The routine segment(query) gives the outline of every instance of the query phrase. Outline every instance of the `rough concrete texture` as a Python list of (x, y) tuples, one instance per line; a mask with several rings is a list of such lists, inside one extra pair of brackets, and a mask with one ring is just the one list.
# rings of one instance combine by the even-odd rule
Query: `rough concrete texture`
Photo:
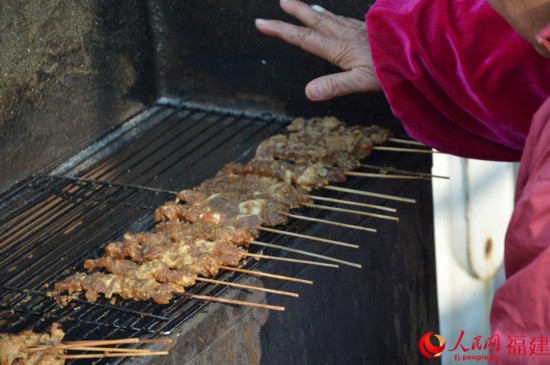
[(151, 48), (147, 11), (147, 6), (99, 1), (62, 2), (57, 0), (49, 1), (22, 1), (8, 0), (0, 3), (0, 139), (0, 191), (19, 179), (37, 171), (141, 109), (143, 104), (154, 100), (154, 85), (148, 75), (152, 73)]
[[(137, 365), (164, 365), (175, 364), (198, 365), (221, 364), (227, 365), (260, 364), (262, 359), (261, 330), (270, 316), (278, 316), (280, 312), (272, 312), (268, 310), (216, 303), (212, 303), (203, 311), (195, 316), (171, 336), (175, 343), (168, 356), (146, 357), (135, 359), (127, 359), (123, 363)], [(223, 296), (226, 298), (249, 301), (257, 303), (266, 302), (265, 294), (258, 292), (251, 292), (239, 290), (231, 290)], [(241, 283), (263, 287), (261, 280), (249, 278)]]

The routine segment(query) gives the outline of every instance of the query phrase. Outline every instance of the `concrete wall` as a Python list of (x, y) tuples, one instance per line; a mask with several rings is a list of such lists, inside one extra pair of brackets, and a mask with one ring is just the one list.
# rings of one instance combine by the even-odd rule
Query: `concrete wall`
[(99, 1), (66, 2), (62, 1), (7, 0), (0, 3), (0, 192), (15, 181), (33, 173), (138, 111), (145, 104), (154, 100), (153, 61), (147, 3)]

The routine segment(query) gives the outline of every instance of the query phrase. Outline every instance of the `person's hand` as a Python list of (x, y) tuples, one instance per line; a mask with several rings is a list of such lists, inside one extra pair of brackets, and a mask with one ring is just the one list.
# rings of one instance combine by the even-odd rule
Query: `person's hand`
[(323, 76), (313, 80), (307, 84), (305, 91), (308, 98), (314, 101), (320, 101), (359, 92), (378, 91), (381, 87), (374, 70), (365, 24), (361, 21), (336, 15), (316, 5), (310, 6), (302, 2), (294, 0), (280, 0), (280, 6), (284, 11), (300, 20), (306, 26), (297, 26), (277, 20), (256, 19), (256, 27), (264, 34), (277, 37), (304, 50), (316, 55), (343, 69), (344, 72)]

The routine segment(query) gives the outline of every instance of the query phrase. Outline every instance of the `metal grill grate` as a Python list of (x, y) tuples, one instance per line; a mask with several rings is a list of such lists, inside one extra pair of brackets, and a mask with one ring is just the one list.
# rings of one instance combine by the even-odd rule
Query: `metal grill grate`
[[(271, 116), (203, 109), (184, 104), (158, 103), (90, 146), (40, 175), (28, 178), (0, 197), (0, 310), (0, 331), (17, 332), (27, 328), (43, 331), (54, 321), (61, 321), (69, 339), (83, 340), (100, 338), (147, 337), (170, 333), (203, 307), (205, 303), (186, 299), (174, 300), (170, 305), (160, 306), (150, 302), (120, 301), (114, 305), (102, 298), (96, 303), (75, 300), (63, 308), (46, 294), (49, 285), (70, 274), (82, 270), (83, 259), (101, 255), (103, 246), (109, 241), (119, 239), (125, 232), (150, 230), (154, 225), (150, 213), (159, 205), (171, 199), (172, 195), (123, 185), (130, 184), (176, 191), (193, 186), (212, 176), (228, 161), (241, 161), (250, 158), (258, 143), (283, 129), (287, 120)], [(191, 288), (190, 292), (219, 296), (224, 288), (200, 283)], [(288, 230), (306, 233), (315, 230), (315, 224), (291, 220)], [(300, 240), (279, 237), (276, 243), (291, 245)], [(226, 273), (222, 279), (236, 281), (242, 275)], [(328, 213), (306, 210), (309, 216), (325, 217)], [(261, 240), (269, 242), (275, 241), (275, 234), (263, 234)], [(312, 250), (321, 253), (329, 249), (320, 245)], [(369, 218), (356, 218), (356, 223), (364, 225)], [(248, 267), (256, 267), (260, 262), (250, 261)], [(360, 182), (352, 180), (346, 185), (352, 187)], [(114, 184), (92, 182), (87, 179), (106, 181)], [(281, 254), (267, 248), (266, 254)], [(328, 196), (339, 197), (335, 192)]]
[[(83, 258), (98, 256), (105, 242), (119, 238), (124, 232), (150, 230), (154, 224), (150, 214), (157, 206), (174, 197), (166, 194), (112, 184), (101, 184), (60, 177), (72, 176), (175, 190), (193, 186), (216, 173), (225, 162), (248, 157), (257, 143), (282, 128), (282, 124), (274, 117), (206, 111), (185, 106), (156, 105), (88, 148), (42, 175), (28, 178), (0, 197), (0, 310), (0, 331), (5, 332), (17, 332), (31, 327), (38, 331), (44, 330), (54, 321), (62, 321), (68, 338), (86, 339), (91, 338), (148, 337), (160, 333), (168, 333), (202, 307), (203, 303), (184, 299), (176, 301), (171, 305), (161, 306), (146, 302), (121, 301), (114, 306), (103, 298), (94, 304), (76, 300), (63, 307), (45, 295), (49, 285), (75, 271), (82, 269)], [(216, 295), (224, 289), (213, 286), (197, 284), (191, 291)], [(236, 280), (240, 275), (226, 275), (226, 280)]]

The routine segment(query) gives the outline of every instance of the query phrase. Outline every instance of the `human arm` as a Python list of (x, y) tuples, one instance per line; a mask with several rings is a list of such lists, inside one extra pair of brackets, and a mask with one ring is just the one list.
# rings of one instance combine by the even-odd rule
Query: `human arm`
[[(515, 206), (505, 239), (505, 265), (507, 280), (499, 289), (494, 298), (491, 313), (491, 327), (493, 335), (498, 335), (503, 342), (509, 338), (525, 338), (528, 353), (522, 359), (530, 364), (547, 364), (548, 351), (532, 342), (547, 337), (550, 326), (550, 286), (550, 199), (550, 97), (538, 111), (533, 119), (518, 173)], [(509, 356), (507, 349), (501, 348), (499, 355), (498, 365), (518, 364), (519, 356)]]
[[(484, 0), (435, 1), (431, 0), (378, 0), (367, 14), (368, 42), (363, 41), (363, 64), (371, 74), (374, 66), (375, 75), (383, 89), (394, 114), (400, 119), (410, 136), (441, 151), (465, 157), (514, 161), (520, 158), (532, 115), (550, 92), (550, 61), (544, 59)], [(325, 58), (336, 52), (330, 44), (346, 44), (339, 42), (314, 41), (319, 32), (286, 25), (278, 20), (259, 24), (259, 29), (266, 34), (277, 36)], [(340, 78), (344, 85), (334, 88), (351, 92), (376, 90), (378, 83), (359, 82), (364, 88), (357, 88), (355, 84), (345, 85), (350, 78)], [(311, 97), (312, 82), (306, 88), (306, 93), (314, 100), (323, 100), (345, 93), (327, 92), (320, 98)], [(326, 18), (309, 11), (314, 26), (321, 27)], [(292, 14), (287, 4), (304, 4), (293, 0), (281, 1), (281, 6)], [(338, 51), (350, 52), (350, 48), (342, 47)], [(333, 32), (332, 38), (339, 37), (340, 32)]]

